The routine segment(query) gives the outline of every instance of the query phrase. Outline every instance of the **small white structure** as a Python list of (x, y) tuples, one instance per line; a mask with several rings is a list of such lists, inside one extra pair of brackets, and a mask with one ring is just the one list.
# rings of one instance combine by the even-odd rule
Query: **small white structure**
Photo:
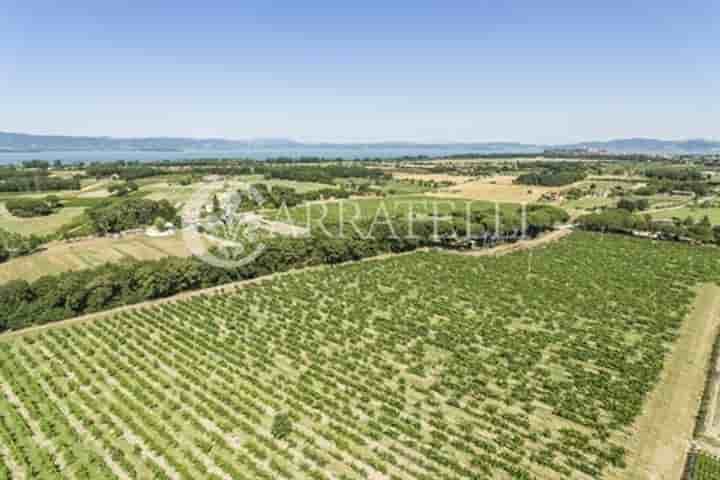
[(154, 226), (148, 227), (145, 231), (145, 235), (152, 237), (165, 237), (174, 235), (176, 233), (176, 229), (174, 225), (170, 222), (166, 222), (164, 226), (164, 230), (159, 230)]
[(659, 233), (658, 233), (647, 231), (632, 230), (632, 235), (636, 237), (655, 239), (657, 239), (660, 237)]
[(214, 174), (210, 174), (212, 175), (208, 175), (204, 176), (202, 180), (207, 183), (211, 183), (224, 181), (225, 176)]

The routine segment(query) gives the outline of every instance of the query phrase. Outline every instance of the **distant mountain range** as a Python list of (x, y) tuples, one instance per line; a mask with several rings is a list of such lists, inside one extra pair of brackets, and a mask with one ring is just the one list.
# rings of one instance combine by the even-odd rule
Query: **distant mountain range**
[(720, 141), (716, 141), (703, 139), (691, 139), (678, 141), (643, 138), (629, 138), (627, 139), (618, 139), (606, 141), (586, 142), (562, 146), (562, 148), (581, 148), (601, 150), (605, 150), (615, 153), (684, 153), (697, 154), (720, 153)]
[(450, 146), (455, 151), (486, 153), (512, 152), (521, 153), (534, 153), (549, 149), (581, 149), (602, 150), (613, 153), (642, 153), (673, 154), (688, 153), (697, 154), (720, 153), (720, 141), (696, 139), (678, 141), (642, 138), (634, 138), (574, 143), (563, 145), (545, 145), (504, 142), (439, 143), (429, 144), (406, 142), (346, 143), (309, 143), (280, 138), (273, 138), (242, 140), (233, 140), (217, 138), (200, 139), (176, 137), (120, 138), (110, 137), (88, 137), (28, 134), (0, 132), (0, 152), (86, 151), (194, 151), (233, 150), (267, 148), (278, 148), (331, 147), (335, 149), (355, 149), (367, 147), (397, 148), (407, 150), (416, 147), (424, 151), (445, 150)]
[(252, 145), (265, 146), (290, 146), (299, 144), (287, 139), (231, 140), (223, 139), (198, 139), (175, 137), (155, 137), (133, 138), (98, 137), (46, 135), (0, 132), (0, 151), (43, 151), (52, 150), (63, 151), (67, 150), (76, 151), (102, 151), (106, 150), (123, 151), (152, 150), (159, 151), (195, 150), (230, 150), (244, 148)]

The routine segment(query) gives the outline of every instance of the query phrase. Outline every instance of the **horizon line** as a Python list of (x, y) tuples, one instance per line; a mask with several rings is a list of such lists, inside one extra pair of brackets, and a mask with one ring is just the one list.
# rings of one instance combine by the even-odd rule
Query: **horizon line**
[(358, 145), (369, 144), (400, 144), (423, 145), (504, 144), (516, 144), (530, 147), (537, 146), (553, 146), (596, 143), (606, 143), (631, 140), (671, 142), (689, 142), (693, 141), (720, 142), (720, 137), (699, 137), (667, 138), (644, 136), (613, 137), (600, 140), (569, 140), (561, 142), (528, 142), (520, 140), (405, 140), (401, 139), (365, 140), (347, 140), (337, 139), (333, 140), (299, 139), (291, 137), (277, 136), (238, 138), (215, 136), (152, 135), (134, 136), (94, 135), (77, 135), (53, 133), (34, 133), (0, 130), (0, 134), (52, 137), (105, 139), (110, 140), (144, 140), (151, 139), (174, 140), (208, 141), (245, 142), (281, 141), (307, 145), (328, 144)]

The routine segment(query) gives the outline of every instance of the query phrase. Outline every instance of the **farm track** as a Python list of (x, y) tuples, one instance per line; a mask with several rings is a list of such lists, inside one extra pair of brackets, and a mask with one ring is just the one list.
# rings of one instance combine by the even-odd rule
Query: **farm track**
[(710, 377), (710, 381), (707, 387), (708, 402), (707, 409), (703, 424), (698, 435), (693, 442), (694, 449), (706, 452), (720, 458), (720, 359), (716, 359), (715, 364), (711, 366), (711, 371), (707, 372)]
[[(48, 324), (31, 327), (16, 331), (0, 334), (0, 341), (27, 334), (36, 333), (49, 329), (80, 324), (111, 316), (121, 312), (133, 311), (155, 305), (161, 305), (199, 296), (216, 294), (256, 285), (274, 278), (327, 268), (334, 268), (326, 264), (298, 269), (294, 269), (284, 272), (280, 272), (256, 278), (234, 282), (209, 288), (184, 292), (169, 297), (118, 307), (113, 309), (81, 316)], [(499, 256), (514, 252), (535, 248), (561, 239), (573, 232), (569, 229), (559, 229), (532, 240), (520, 241), (513, 244), (503, 245), (487, 249), (466, 252), (446, 251), (448, 254), (478, 256)], [(352, 262), (346, 262), (343, 264), (378, 261), (387, 258), (412, 254), (426, 249), (413, 250), (415, 251), (396, 253), (388, 253)]]
[(705, 284), (699, 291), (693, 310), (682, 326), (677, 342), (666, 361), (659, 383), (649, 396), (642, 416), (638, 418), (632, 428), (633, 436), (632, 456), (628, 460), (629, 469), (610, 479), (627, 480), (676, 480), (681, 478), (686, 455), (692, 444), (693, 430), (705, 383), (706, 370), (715, 337), (720, 327), (720, 287)]

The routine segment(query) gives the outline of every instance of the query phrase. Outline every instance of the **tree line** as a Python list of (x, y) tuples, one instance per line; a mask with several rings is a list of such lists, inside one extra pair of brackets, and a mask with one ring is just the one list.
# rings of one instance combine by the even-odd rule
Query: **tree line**
[(635, 193), (639, 195), (647, 196), (659, 193), (671, 194), (678, 191), (685, 192), (691, 192), (698, 196), (705, 196), (711, 193), (714, 186), (708, 182), (702, 180), (698, 181), (684, 180), (663, 179), (653, 178), (647, 185), (636, 190)]
[(115, 176), (122, 180), (134, 180), (167, 174), (168, 172), (162, 169), (140, 165), (127, 165), (124, 163), (111, 163), (109, 164), (91, 164), (84, 169), (87, 176), (98, 178), (106, 178)]
[(41, 237), (36, 235), (24, 236), (20, 234), (0, 229), (0, 264), (13, 258), (30, 254), (43, 244), (45, 240)]
[(553, 168), (544, 170), (537, 172), (532, 172), (520, 175), (516, 178), (515, 183), (525, 185), (549, 186), (551, 187), (568, 185), (583, 180), (587, 177), (587, 170), (580, 168)]
[(242, 211), (256, 210), (261, 208), (274, 209), (285, 207), (291, 208), (306, 202), (332, 198), (337, 199), (347, 199), (354, 193), (361, 193), (367, 191), (366, 185), (360, 185), (354, 192), (345, 188), (325, 188), (304, 192), (302, 193), (291, 187), (277, 185), (271, 186), (263, 183), (251, 184), (252, 194), (244, 190), (237, 191), (241, 196), (239, 208)]
[(20, 198), (8, 199), (5, 203), (6, 208), (13, 216), (25, 218), (50, 215), (58, 210), (62, 205), (61, 200), (56, 195), (49, 195), (43, 199), (37, 198)]
[(274, 166), (258, 168), (256, 172), (264, 174), (265, 178), (270, 179), (282, 179), (303, 182), (325, 183), (330, 184), (334, 183), (334, 180), (340, 178), (360, 178), (380, 180), (386, 180), (391, 177), (384, 172), (378, 169), (372, 169), (359, 165), (352, 164), (348, 165), (343, 164), (341, 165), (326, 165), (322, 166), (308, 165), (301, 165), (285, 167), (281, 166)]
[(676, 240), (693, 241), (701, 243), (710, 243), (720, 245), (720, 226), (713, 227), (707, 215), (698, 221), (689, 216), (683, 220), (662, 221), (654, 220), (649, 214), (641, 215), (633, 214), (631, 210), (620, 208), (610, 208), (599, 212), (584, 215), (575, 220), (578, 227), (591, 231), (631, 234), (635, 231), (649, 232), (657, 235), (657, 238), (668, 240)]
[[(430, 246), (459, 247), (458, 238), (466, 234), (467, 223), (458, 221), (446, 222), (440, 231), (432, 220), (416, 220), (411, 224), (406, 220), (396, 219), (392, 222), (381, 222), (372, 226), (365, 224), (370, 236), (356, 232), (348, 225), (348, 236), (341, 238), (316, 229), (308, 236), (299, 238), (271, 237), (264, 240), (265, 248), (253, 262), (234, 268), (221, 268), (210, 265), (195, 257), (185, 258), (170, 257), (157, 260), (110, 264), (87, 270), (73, 271), (43, 277), (33, 282), (14, 280), (0, 286), (0, 331), (47, 323), (124, 305), (170, 296), (183, 291), (204, 288), (308, 266), (337, 263), (371, 257), (388, 252), (402, 252)], [(564, 211), (550, 207), (539, 207), (528, 214), (528, 232), (533, 235), (552, 227), (553, 223), (568, 218)], [(470, 229), (481, 233), (480, 238), (495, 234), (492, 226), (474, 224)], [(517, 232), (518, 224), (508, 223), (501, 234)]]
[(28, 171), (21, 175), (13, 173), (11, 175), (4, 172), (6, 176), (0, 176), (0, 192), (25, 192), (48, 191), (73, 190), (78, 190), (81, 188), (80, 177), (76, 176), (70, 178), (56, 177), (48, 176), (46, 171), (40, 171), (32, 172)]
[(706, 175), (700, 170), (694, 167), (663, 166), (665, 167), (655, 167), (649, 168), (644, 171), (645, 176), (655, 179), (678, 181), (700, 181), (706, 179)]
[(176, 208), (166, 200), (155, 201), (143, 198), (127, 198), (120, 200), (108, 200), (88, 209), (85, 214), (90, 226), (94, 232), (102, 235), (110, 233), (115, 233), (153, 224), (159, 218), (176, 224), (180, 222)]
[(648, 200), (644, 198), (621, 198), (617, 204), (617, 208), (626, 210), (632, 212), (648, 210), (650, 208), (650, 204)]

